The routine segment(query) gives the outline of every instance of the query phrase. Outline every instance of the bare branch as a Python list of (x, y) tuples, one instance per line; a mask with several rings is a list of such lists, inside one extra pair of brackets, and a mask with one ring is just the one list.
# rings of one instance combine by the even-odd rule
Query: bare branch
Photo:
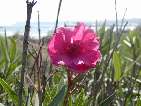
[(35, 3), (34, 0), (31, 2), (28, 1), (28, 0), (26, 1), (27, 5), (27, 18), (26, 22), (24, 35), (23, 46), (22, 60), (22, 64), (21, 77), (19, 91), (19, 104), (17, 105), (22, 106), (23, 102), (22, 104), (22, 98), (24, 83), (24, 77), (27, 60), (27, 56), (28, 46), (28, 41), (30, 29), (30, 22), (32, 11), (33, 6), (35, 5), (37, 1)]

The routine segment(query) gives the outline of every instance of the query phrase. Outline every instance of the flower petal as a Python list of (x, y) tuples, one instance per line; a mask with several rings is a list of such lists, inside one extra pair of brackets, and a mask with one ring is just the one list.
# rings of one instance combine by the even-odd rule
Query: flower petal
[(73, 30), (71, 29), (73, 28), (63, 28), (60, 30), (62, 30), (65, 36), (64, 35), (65, 39), (64, 37), (65, 41), (65, 42), (70, 43), (71, 43), (71, 38), (74, 34)]
[(83, 73), (87, 71), (87, 70), (91, 68), (92, 67), (88, 64), (87, 64), (80, 60), (80, 58), (71, 58), (69, 62), (67, 63), (70, 63), (65, 65), (68, 67), (69, 71), (71, 71), (77, 73)]
[(77, 73), (83, 73), (90, 69), (91, 67), (88, 65), (83, 63), (81, 64), (74, 64), (70, 66), (72, 67), (69, 67), (69, 70), (74, 72)]
[(98, 41), (96, 40), (94, 41), (85, 42), (81, 43), (82, 52), (87, 52), (87, 50), (98, 50), (100, 45)]
[(61, 53), (57, 51), (56, 53), (50, 53), (49, 51), (50, 60), (51, 58), (51, 63), (57, 66), (58, 65), (66, 65), (66, 66), (70, 64), (71, 64), (71, 60), (68, 56), (61, 54), (59, 54)]
[(86, 48), (88, 50), (95, 50), (99, 49), (100, 44), (99, 43), (98, 36), (97, 38), (96, 33), (92, 32), (94, 31), (90, 29), (87, 29), (84, 33), (82, 40), (82, 44), (83, 48)]
[(90, 50), (86, 52), (79, 55), (81, 56), (79, 56), (80, 60), (81, 60), (86, 64), (90, 65), (91, 67), (95, 67), (96, 64), (99, 60), (100, 62), (101, 56), (101, 54), (99, 50), (95, 51), (96, 50)]
[(61, 52), (64, 50), (65, 46), (64, 36), (65, 36), (63, 32), (60, 31), (60, 32), (55, 33), (54, 38), (54, 48)]
[(73, 40), (77, 41), (78, 40), (82, 40), (83, 34), (85, 29), (85, 25), (82, 23), (78, 23), (76, 27), (75, 25), (74, 31), (75, 35), (73, 36)]
[(51, 54), (52, 53), (56, 53), (56, 51), (54, 47), (54, 45), (55, 37), (53, 36), (49, 42), (48, 45), (48, 53)]
[(84, 33), (82, 41), (85, 42), (92, 40), (94, 40), (96, 37), (96, 33), (91, 29), (89, 29), (87, 28)]

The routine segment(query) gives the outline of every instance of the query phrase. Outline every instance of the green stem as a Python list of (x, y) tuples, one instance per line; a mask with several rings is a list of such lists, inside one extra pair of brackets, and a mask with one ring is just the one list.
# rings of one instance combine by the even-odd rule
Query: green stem
[(68, 70), (67, 71), (67, 76), (68, 80), (67, 78), (68, 84), (67, 93), (66, 94), (64, 102), (64, 106), (68, 106), (69, 101), (69, 97), (71, 93), (72, 81), (72, 72)]

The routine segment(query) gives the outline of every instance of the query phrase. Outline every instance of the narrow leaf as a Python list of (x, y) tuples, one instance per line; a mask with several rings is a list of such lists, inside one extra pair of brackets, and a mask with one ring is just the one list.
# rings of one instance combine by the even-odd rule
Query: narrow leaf
[(65, 94), (66, 90), (66, 86), (65, 84), (56, 96), (55, 96), (53, 100), (49, 105), (50, 106), (58, 106), (59, 102), (60, 104), (62, 100), (63, 101)]
[(119, 52), (114, 52), (113, 57), (113, 63), (115, 71), (114, 73), (114, 77), (115, 81), (119, 81), (121, 76), (121, 63), (120, 56)]
[(7, 47), (3, 44), (5, 43), (1, 40), (3, 39), (0, 39), (0, 47), (2, 52), (3, 58), (7, 61), (11, 60), (9, 58), (9, 57), (7, 49), (4, 49)]
[(11, 62), (15, 60), (14, 59), (16, 55), (16, 41), (15, 40), (11, 38), (10, 41), (11, 41), (10, 44), (11, 44), (10, 47), (10, 60)]

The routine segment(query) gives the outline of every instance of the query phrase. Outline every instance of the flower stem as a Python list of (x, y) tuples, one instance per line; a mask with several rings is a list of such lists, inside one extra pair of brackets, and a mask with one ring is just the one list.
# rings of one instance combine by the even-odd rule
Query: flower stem
[(64, 101), (64, 106), (68, 106), (69, 98), (70, 94), (71, 96), (72, 83), (72, 72), (68, 70), (67, 71), (67, 76), (68, 86), (67, 90)]

